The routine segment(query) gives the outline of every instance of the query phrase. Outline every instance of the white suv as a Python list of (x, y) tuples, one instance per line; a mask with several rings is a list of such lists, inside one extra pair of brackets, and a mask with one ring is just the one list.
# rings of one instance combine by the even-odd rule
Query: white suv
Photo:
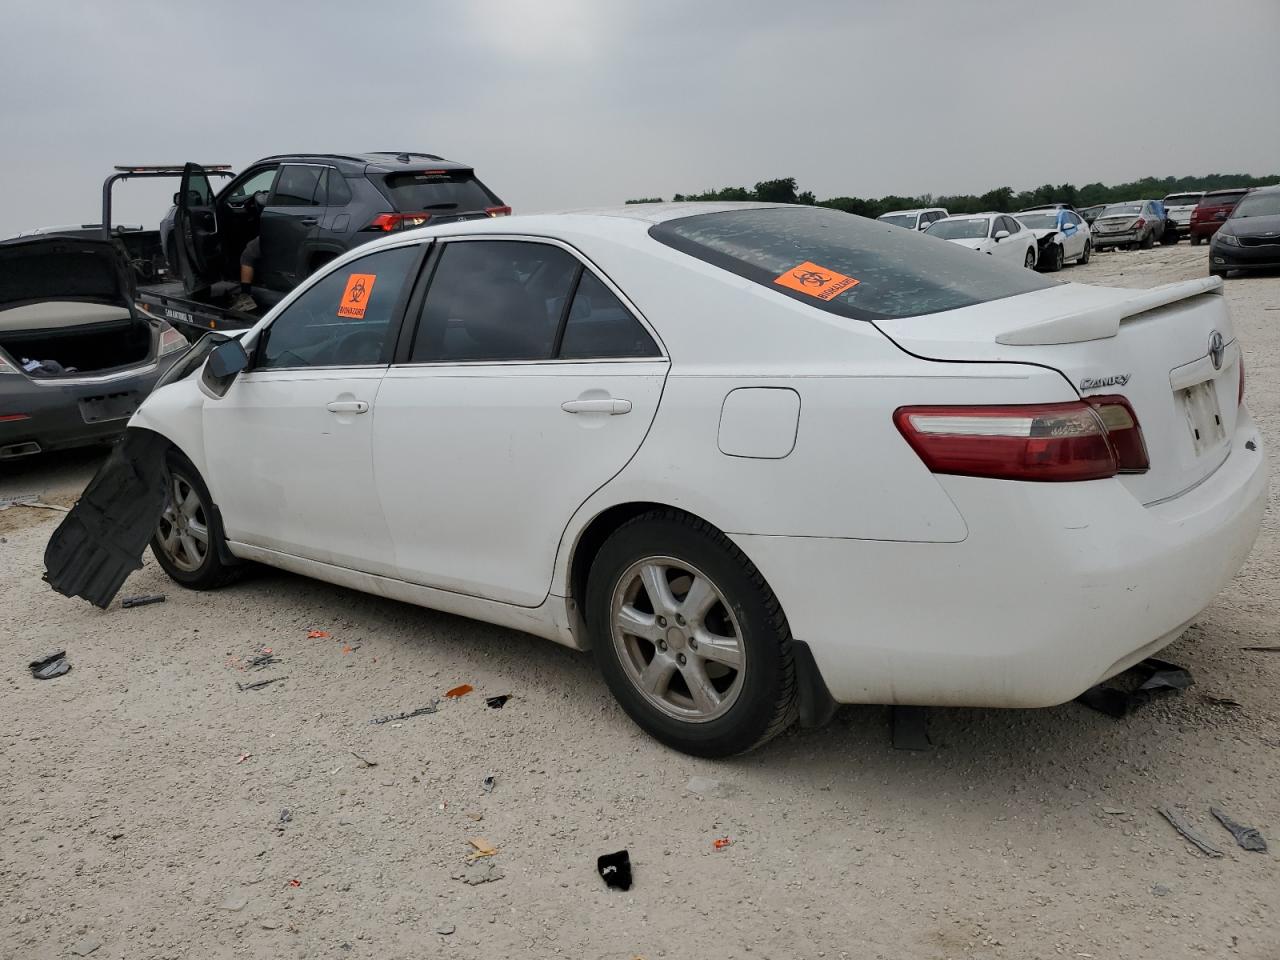
[(909, 210), (891, 211), (881, 215), (876, 219), (890, 224), (916, 230), (924, 230), (935, 221), (943, 219), (950, 215), (945, 208), (923, 208)]

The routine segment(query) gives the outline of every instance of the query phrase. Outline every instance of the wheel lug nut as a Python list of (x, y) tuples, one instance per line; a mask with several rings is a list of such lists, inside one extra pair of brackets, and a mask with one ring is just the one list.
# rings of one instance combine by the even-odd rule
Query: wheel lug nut
[(665, 640), (659, 640), (657, 645), (659, 650), (666, 651), (667, 649), (667, 644)]
[(681, 653), (677, 655), (677, 659), (678, 663), (682, 666), (686, 664), (686, 659), (685, 654)]
[(657, 620), (658, 625), (665, 628), (667, 625), (667, 621), (665, 617), (659, 616)]
[(691, 650), (697, 650), (698, 644), (695, 638), (689, 638), (688, 645)]
[(682, 615), (677, 615), (676, 619), (678, 624), (682, 626), (685, 625), (686, 621)]

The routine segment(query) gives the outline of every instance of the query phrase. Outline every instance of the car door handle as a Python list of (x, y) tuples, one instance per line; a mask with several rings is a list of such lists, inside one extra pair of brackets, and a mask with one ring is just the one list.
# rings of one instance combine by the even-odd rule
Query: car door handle
[(326, 408), (329, 412), (336, 413), (345, 413), (364, 414), (370, 409), (370, 405), (367, 401), (354, 400), (352, 401), (332, 401), (327, 404)]
[(563, 402), (560, 409), (570, 414), (591, 413), (602, 413), (612, 415), (620, 415), (630, 413), (633, 407), (630, 400), (607, 397), (596, 399), (579, 399)]
[(318, 218), (314, 217), (305, 217), (300, 220), (301, 224), (310, 226), (318, 224)]

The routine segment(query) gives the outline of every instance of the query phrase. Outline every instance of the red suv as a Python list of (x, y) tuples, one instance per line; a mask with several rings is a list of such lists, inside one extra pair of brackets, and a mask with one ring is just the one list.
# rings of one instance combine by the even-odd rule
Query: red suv
[(1191, 213), (1189, 230), (1191, 245), (1197, 245), (1211, 237), (1229, 216), (1237, 203), (1249, 190), (1244, 188), (1213, 191), (1205, 193)]

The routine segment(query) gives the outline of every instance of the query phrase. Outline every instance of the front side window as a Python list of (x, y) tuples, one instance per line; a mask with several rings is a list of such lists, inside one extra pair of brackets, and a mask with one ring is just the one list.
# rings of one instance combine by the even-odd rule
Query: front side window
[(951, 219), (938, 221), (931, 225), (926, 231), (929, 236), (944, 239), (981, 239), (987, 236), (990, 222), (987, 217), (981, 218)]
[(315, 196), (321, 175), (326, 168), (313, 165), (283, 165), (270, 205), (275, 206), (310, 206), (315, 204)]
[(510, 240), (450, 242), (442, 248), (422, 309), (409, 362), (433, 362), (547, 360), (553, 357), (556, 336), (581, 266), (577, 259), (560, 247), (549, 244)]
[(268, 167), (251, 173), (248, 177), (233, 188), (228, 198), (232, 201), (241, 201), (259, 192), (270, 190), (278, 172), (278, 167)]
[(818, 309), (858, 320), (875, 320), (931, 314), (1048, 288), (1054, 283), (1032, 272), (989, 257), (974, 257), (971, 250), (952, 244), (932, 244), (907, 231), (884, 231), (865, 218), (825, 208), (796, 206), (728, 211), (690, 216), (655, 224), (649, 232), (654, 239), (677, 250)]
[(393, 342), (395, 313), (404, 285), (420, 256), (421, 246), (416, 245), (377, 252), (348, 263), (318, 280), (280, 314), (266, 330), (257, 350), (255, 369), (382, 365), (388, 363)]

